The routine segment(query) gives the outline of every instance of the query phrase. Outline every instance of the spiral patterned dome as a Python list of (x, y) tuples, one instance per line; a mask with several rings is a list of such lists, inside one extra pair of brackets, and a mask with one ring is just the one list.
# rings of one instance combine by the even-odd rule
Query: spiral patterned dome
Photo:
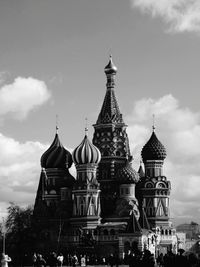
[(83, 140), (80, 145), (76, 148), (75, 149), (72, 154), (73, 160), (76, 165), (87, 164), (92, 163), (97, 164), (99, 163), (101, 159), (101, 155), (99, 149), (90, 142), (87, 136), (86, 134)]
[(105, 75), (106, 74), (116, 74), (117, 72), (117, 67), (113, 64), (112, 57), (111, 55), (110, 58), (108, 65), (104, 68)]
[(142, 150), (141, 154), (144, 162), (147, 160), (163, 160), (165, 159), (167, 154), (166, 155), (166, 150), (162, 143), (159, 141), (154, 131), (153, 132), (149, 140), (145, 145)]
[(72, 164), (72, 157), (70, 152), (64, 148), (60, 141), (58, 134), (57, 132), (56, 134), (52, 144), (51, 145), (46, 152), (45, 151), (41, 158), (41, 167), (44, 168), (70, 168)]
[(138, 173), (138, 172), (135, 171), (132, 166), (131, 162), (127, 160), (127, 162), (125, 166), (123, 168), (119, 169), (118, 173), (117, 174), (117, 180), (120, 181), (120, 182), (125, 184), (130, 183), (136, 183), (138, 182), (140, 177)]

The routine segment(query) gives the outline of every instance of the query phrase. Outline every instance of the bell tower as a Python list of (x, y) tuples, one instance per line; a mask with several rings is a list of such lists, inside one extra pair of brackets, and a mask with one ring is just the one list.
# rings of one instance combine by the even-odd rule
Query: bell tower
[(94, 126), (94, 131), (93, 142), (95, 146), (97, 146), (101, 153), (102, 157), (98, 167), (98, 175), (97, 177), (100, 184), (101, 194), (101, 199), (102, 217), (106, 217), (113, 212), (116, 198), (119, 193), (119, 187), (116, 180), (116, 176), (119, 169), (120, 169), (126, 164), (127, 160), (130, 156), (129, 142), (126, 130), (127, 125), (124, 123), (115, 94), (115, 78), (117, 71), (116, 67), (113, 63), (111, 55), (108, 65), (104, 69), (106, 76), (107, 80), (106, 87), (107, 87), (105, 96), (103, 104), (96, 123)]

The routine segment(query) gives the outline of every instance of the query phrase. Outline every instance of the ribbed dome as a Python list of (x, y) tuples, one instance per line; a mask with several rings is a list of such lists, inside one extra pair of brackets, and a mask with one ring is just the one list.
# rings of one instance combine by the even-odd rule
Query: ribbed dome
[(153, 132), (149, 140), (145, 145), (142, 150), (141, 154), (144, 162), (147, 160), (164, 160), (166, 157), (166, 150), (164, 146), (162, 144), (158, 139), (154, 131)]
[(113, 64), (112, 57), (111, 55), (110, 58), (108, 65), (104, 68), (105, 75), (106, 74), (116, 74), (117, 72), (117, 67)]
[(127, 162), (125, 166), (123, 168), (119, 169), (118, 173), (117, 174), (117, 180), (121, 182), (122, 183), (137, 183), (139, 180), (139, 175), (132, 167), (132, 166), (131, 162), (127, 160)]
[(59, 139), (59, 137), (57, 133), (56, 134), (52, 144), (51, 145), (47, 151), (45, 152), (44, 153), (41, 158), (41, 167), (46, 168), (70, 168), (72, 164), (72, 157), (70, 152), (64, 148)]
[(73, 160), (76, 165), (92, 163), (96, 164), (100, 162), (101, 158), (101, 155), (99, 149), (90, 142), (86, 134), (83, 140), (80, 145), (76, 148), (75, 149), (72, 154)]

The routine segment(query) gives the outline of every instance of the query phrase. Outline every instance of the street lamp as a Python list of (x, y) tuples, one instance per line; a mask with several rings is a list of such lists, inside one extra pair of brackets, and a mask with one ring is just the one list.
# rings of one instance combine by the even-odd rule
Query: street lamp
[(5, 239), (6, 235), (6, 228), (4, 218), (2, 218), (2, 230), (3, 244), (3, 251), (2, 251), (5, 255), (5, 245), (6, 247), (5, 241), (6, 237)]
[(155, 256), (156, 260), (158, 256), (158, 250), (157, 243), (158, 239), (157, 241), (158, 237), (158, 234), (154, 234), (155, 246)]

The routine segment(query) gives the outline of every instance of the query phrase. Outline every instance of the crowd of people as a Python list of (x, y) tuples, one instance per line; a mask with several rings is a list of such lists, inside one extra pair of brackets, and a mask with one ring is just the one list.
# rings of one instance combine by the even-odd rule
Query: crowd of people
[(200, 256), (190, 253), (186, 254), (181, 248), (176, 255), (170, 251), (168, 251), (164, 256), (161, 252), (156, 258), (150, 251), (146, 250), (141, 253), (136, 254), (134, 253), (130, 253), (127, 257), (126, 262), (128, 263), (129, 267), (180, 267), (178, 266), (185, 267), (200, 267)]
[(43, 267), (47, 266), (52, 267), (62, 267), (64, 263), (66, 267), (67, 266), (71, 266), (75, 267), (78, 266), (85, 267), (86, 265), (86, 261), (87, 259), (85, 255), (80, 255), (79, 258), (76, 254), (70, 255), (72, 254), (67, 254), (67, 256), (65, 258), (62, 253), (56, 254), (55, 252), (51, 252), (50, 254), (45, 257), (44, 257), (40, 254), (38, 254), (34, 253), (32, 259), (33, 267)]
[[(119, 259), (118, 255), (111, 254), (107, 257), (98, 258), (94, 255), (75, 254), (66, 254), (65, 256), (61, 253), (52, 252), (44, 256), (38, 253), (33, 253), (31, 260), (31, 266), (36, 267), (47, 267), (45, 266), (54, 267), (58, 267), (67, 266), (78, 267), (78, 266), (82, 267), (98, 265), (102, 265), (108, 267), (112, 267), (122, 265), (127, 265), (130, 267), (185, 267), (200, 267), (200, 256), (190, 253), (188, 254), (184, 253), (184, 250), (179, 250), (177, 254), (175, 254), (170, 251), (168, 251), (164, 256), (161, 252), (156, 258), (150, 251), (146, 250), (144, 251), (135, 253), (131, 251), (128, 252), (123, 259)], [(8, 263), (12, 261), (10, 257), (4, 253), (2, 253), (1, 263), (1, 267), (8, 267)], [(14, 261), (12, 266), (15, 266)]]

